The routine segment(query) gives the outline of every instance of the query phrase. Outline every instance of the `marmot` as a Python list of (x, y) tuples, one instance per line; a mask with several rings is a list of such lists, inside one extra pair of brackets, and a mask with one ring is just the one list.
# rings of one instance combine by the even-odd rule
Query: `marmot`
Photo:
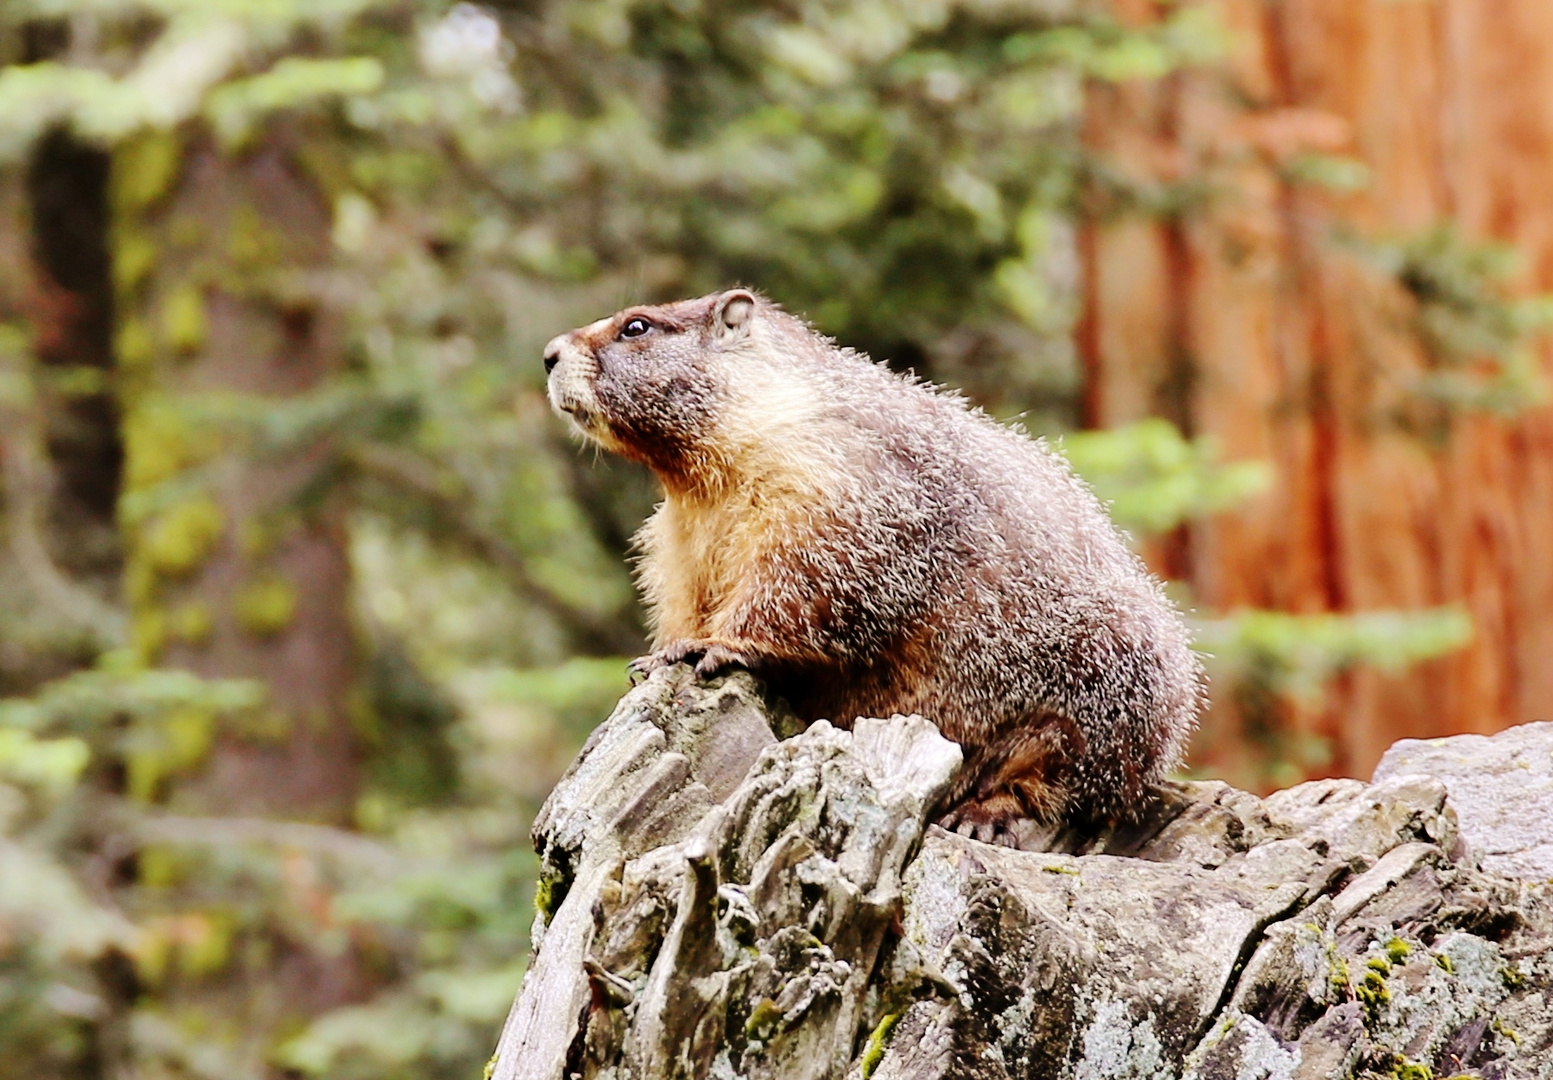
[(1122, 821), (1145, 805), (1148, 787), (1178, 763), (1203, 699), (1204, 677), (1181, 618), (1086, 484), (1044, 443), (997, 422), (955, 394), (897, 373), (833, 342), (753, 291), (735, 290), (665, 305), (632, 307), (551, 340), (544, 355), (550, 401), (591, 440), (654, 469), (667, 496), (638, 534), (638, 577), (653, 627), (652, 653), (632, 665), (638, 672), (693, 658), (702, 677), (737, 664), (757, 674), (807, 722), (823, 717), (844, 728), (861, 715), (923, 714), (963, 747), (966, 767), (938, 810), (949, 827), (1007, 842), (1013, 822)]

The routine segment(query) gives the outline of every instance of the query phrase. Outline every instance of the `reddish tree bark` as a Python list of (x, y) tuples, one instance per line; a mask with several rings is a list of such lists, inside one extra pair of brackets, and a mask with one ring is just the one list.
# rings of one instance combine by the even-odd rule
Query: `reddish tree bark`
[[(1427, 368), (1421, 345), (1406, 327), (1407, 299), (1395, 283), (1332, 240), (1339, 224), (1373, 237), (1397, 237), (1454, 219), (1466, 237), (1511, 242), (1525, 254), (1525, 271), (1513, 287), (1525, 293), (1553, 290), (1553, 203), (1546, 195), (1553, 143), (1553, 9), (1538, 0), (1449, 0), (1415, 5), (1373, 0), (1230, 0), (1222, 8), (1238, 42), (1223, 72), (1190, 75), (1176, 92), (1140, 86), (1095, 89), (1088, 126), (1094, 145), (1155, 182), (1207, 169), (1218, 195), (1182, 225), (1134, 219), (1097, 228), (1089, 245), (1091, 402), (1102, 427), (1157, 411), (1184, 310), (1193, 372), (1187, 407), (1195, 432), (1216, 436), (1229, 458), (1262, 458), (1276, 466), (1277, 482), (1266, 496), (1191, 529), (1188, 580), (1206, 608), (1271, 607), (1295, 612), (1356, 611), (1462, 603), (1476, 622), (1470, 646), (1397, 677), (1364, 670), (1341, 680), (1324, 711), (1294, 714), (1294, 726), (1324, 735), (1336, 750), (1329, 771), (1364, 776), (1395, 738), (1481, 731), (1553, 715), (1553, 615), (1553, 409), (1534, 407), (1511, 419), (1458, 415), (1443, 442), (1431, 443), (1390, 420), (1406, 380)], [(1368, 189), (1343, 196), (1287, 180), (1289, 163), (1305, 151), (1349, 153), (1373, 170)], [(1152, 18), (1144, 6), (1117, 0), (1124, 18)], [(1197, 759), (1212, 768), (1228, 759), (1207, 745)]]

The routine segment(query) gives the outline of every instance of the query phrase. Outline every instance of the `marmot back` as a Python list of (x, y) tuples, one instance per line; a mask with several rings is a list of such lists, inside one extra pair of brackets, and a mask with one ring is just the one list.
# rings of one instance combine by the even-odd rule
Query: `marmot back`
[(787, 699), (802, 718), (848, 726), (858, 716), (922, 713), (962, 745), (967, 764), (944, 805), (948, 823), (989, 837), (1016, 819), (1120, 821), (1141, 808), (1148, 786), (1177, 764), (1202, 702), (1203, 675), (1180, 617), (1084, 483), (1044, 444), (996, 422), (958, 398), (841, 348), (754, 293), (741, 289), (669, 305), (636, 307), (551, 340), (545, 356), (551, 402), (598, 444), (651, 466), (667, 497), (640, 532), (639, 579), (654, 627), (653, 653), (633, 665), (640, 671), (694, 657), (703, 676), (734, 663), (749, 668)]

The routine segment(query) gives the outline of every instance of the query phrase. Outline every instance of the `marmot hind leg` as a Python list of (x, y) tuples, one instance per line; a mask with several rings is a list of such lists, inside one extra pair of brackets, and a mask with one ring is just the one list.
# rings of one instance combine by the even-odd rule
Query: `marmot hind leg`
[(1062, 821), (1068, 809), (1068, 789), (1063, 780), (1075, 765), (1067, 733), (1069, 722), (1053, 716), (1043, 725), (1022, 724), (969, 759), (938, 823), (948, 830), (983, 841), (1018, 848), (1030, 825), (1049, 825)]

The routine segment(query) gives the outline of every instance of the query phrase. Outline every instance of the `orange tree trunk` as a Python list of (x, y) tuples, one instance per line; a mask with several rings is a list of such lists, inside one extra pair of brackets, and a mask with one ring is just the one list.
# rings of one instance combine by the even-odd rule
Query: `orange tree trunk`
[[(1362, 670), (1340, 680), (1323, 711), (1296, 720), (1332, 742), (1331, 773), (1366, 775), (1391, 740), (1466, 731), (1486, 732), (1553, 714), (1553, 409), (1533, 406), (1508, 419), (1458, 412), (1429, 434), (1397, 421), (1416, 403), (1407, 389), (1429, 367), (1398, 280), (1353, 253), (1342, 232), (1379, 240), (1415, 234), (1450, 219), (1468, 239), (1508, 241), (1524, 255), (1516, 293), (1553, 290), (1553, 7), (1540, 0), (1445, 0), (1423, 5), (1370, 0), (1230, 0), (1219, 7), (1235, 36), (1232, 52), (1221, 71), (1173, 76), (1162, 84), (1095, 88), (1087, 121), (1088, 141), (1146, 185), (1179, 186), (1181, 212), (1160, 220), (1128, 215), (1090, 226), (1083, 245), (1089, 311), (1078, 341), (1088, 377), (1087, 420), (1104, 427), (1160, 412), (1219, 440), (1227, 458), (1265, 458), (1277, 468), (1274, 488), (1241, 509), (1192, 526), (1165, 569), (1188, 579), (1204, 609), (1263, 607), (1299, 612), (1342, 612), (1461, 603), (1475, 620), (1475, 638), (1465, 649), (1397, 676)], [(1370, 168), (1369, 186), (1344, 194), (1299, 181), (1299, 166), (1317, 153), (1351, 155)], [(1151, 4), (1116, 0), (1117, 13), (1129, 21), (1151, 18)]]

